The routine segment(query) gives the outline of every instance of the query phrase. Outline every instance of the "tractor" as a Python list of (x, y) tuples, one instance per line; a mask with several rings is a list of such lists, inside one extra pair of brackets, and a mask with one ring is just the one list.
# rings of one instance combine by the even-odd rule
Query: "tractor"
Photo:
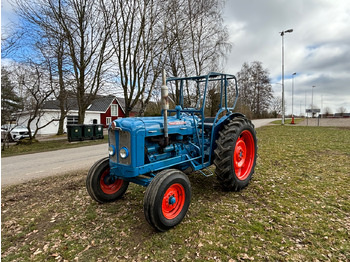
[[(195, 171), (206, 176), (214, 175), (209, 166), (215, 165), (215, 173), (219, 182), (226, 191), (239, 191), (247, 186), (253, 176), (257, 155), (257, 145), (256, 132), (251, 121), (242, 114), (232, 112), (237, 102), (238, 96), (237, 80), (235, 75), (212, 72), (206, 75), (190, 77), (172, 77), (167, 79), (163, 71), (161, 92), (163, 109), (161, 116), (153, 117), (139, 117), (118, 119), (112, 122), (108, 128), (109, 148), (109, 156), (98, 161), (90, 168), (86, 181), (87, 190), (92, 199), (100, 203), (111, 202), (121, 198), (126, 191), (130, 182), (146, 187), (143, 206), (145, 218), (150, 225), (159, 231), (169, 230), (181, 222), (187, 213), (191, 199), (191, 186), (187, 175)], [(215, 88), (219, 103), (215, 117), (205, 117), (206, 102), (208, 95), (208, 90)], [(184, 90), (196, 90), (192, 99), (199, 99), (195, 107), (184, 107)], [(174, 109), (169, 109), (168, 84), (172, 88), (177, 90), (178, 100)]]

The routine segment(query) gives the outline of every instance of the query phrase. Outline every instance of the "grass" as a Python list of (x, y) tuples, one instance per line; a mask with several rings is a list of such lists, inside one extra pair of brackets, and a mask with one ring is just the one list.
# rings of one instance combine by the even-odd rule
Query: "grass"
[(259, 148), (259, 156), (254, 177), (249, 186), (241, 192), (228, 192), (222, 191), (214, 176), (207, 178), (198, 174), (190, 175), (193, 194), (191, 205), (183, 222), (173, 229), (164, 233), (155, 232), (145, 221), (143, 213), (143, 199), (145, 188), (131, 184), (125, 196), (115, 203), (100, 205), (91, 200), (85, 189), (85, 181), (86, 173), (73, 173), (2, 189), (2, 226), (1, 257), (2, 261), (190, 261), (239, 261), (243, 260), (268, 261), (350, 261), (350, 129), (277, 126), (269, 126), (257, 129)]
[[(295, 124), (298, 124), (305, 120), (305, 118), (295, 118), (294, 121)], [(274, 124), (278, 124), (280, 125), (282, 124), (282, 120), (276, 120), (270, 123)], [(285, 120), (285, 124), (291, 124), (292, 119), (288, 119), (290, 118), (286, 119)]]
[(35, 142), (31, 144), (18, 144), (12, 145), (8, 148), (1, 152), (1, 157), (6, 157), (24, 154), (51, 151), (62, 149), (79, 147), (92, 145), (97, 144), (107, 143), (108, 139), (107, 135), (104, 136), (104, 139), (90, 140), (81, 141), (75, 142), (71, 142), (71, 143), (67, 141), (67, 135), (61, 138), (63, 139), (44, 141)]

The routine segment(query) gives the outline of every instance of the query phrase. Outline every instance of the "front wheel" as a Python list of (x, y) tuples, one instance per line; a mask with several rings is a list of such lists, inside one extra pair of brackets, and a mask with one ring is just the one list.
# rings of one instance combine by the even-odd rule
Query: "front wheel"
[(100, 203), (112, 202), (115, 201), (123, 195), (126, 191), (128, 187), (129, 182), (122, 179), (116, 178), (110, 175), (109, 159), (108, 157), (100, 160), (95, 163), (90, 169), (87, 176), (86, 183), (86, 187), (89, 194), (94, 200)]
[(147, 222), (156, 229), (160, 231), (166, 231), (180, 223), (186, 214), (190, 204), (191, 198), (191, 186), (188, 177), (181, 171), (174, 169), (168, 169), (160, 172), (153, 179), (146, 190), (144, 198), (144, 212)]
[(225, 189), (229, 190), (238, 191), (247, 186), (253, 175), (257, 156), (257, 142), (255, 129), (251, 121), (246, 118), (237, 117), (230, 121), (219, 133), (219, 137), (216, 143), (217, 147), (214, 151), (215, 156), (214, 163), (216, 167), (216, 172), (218, 180)]

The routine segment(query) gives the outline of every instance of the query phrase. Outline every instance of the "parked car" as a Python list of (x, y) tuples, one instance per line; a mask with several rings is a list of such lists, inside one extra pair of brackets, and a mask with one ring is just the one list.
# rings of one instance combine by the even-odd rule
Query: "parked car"
[[(9, 136), (9, 140), (12, 141), (16, 141), (20, 140), (24, 138), (28, 138), (29, 136), (29, 131), (27, 127), (13, 124), (6, 124), (1, 126), (1, 141), (3, 141), (7, 135)], [(31, 131), (32, 135), (34, 134), (34, 131)]]

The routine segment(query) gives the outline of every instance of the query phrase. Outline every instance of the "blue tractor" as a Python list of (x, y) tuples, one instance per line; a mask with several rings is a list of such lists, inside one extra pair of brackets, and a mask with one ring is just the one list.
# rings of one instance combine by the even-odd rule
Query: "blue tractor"
[[(206, 176), (214, 174), (208, 168), (214, 164), (217, 178), (224, 189), (237, 192), (247, 186), (253, 175), (257, 156), (257, 141), (254, 126), (243, 114), (232, 112), (236, 104), (238, 97), (237, 79), (234, 75), (211, 72), (207, 75), (180, 78), (174, 77), (166, 79), (163, 72), (162, 101), (163, 105), (162, 116), (156, 117), (142, 117), (118, 119), (112, 122), (108, 130), (109, 142), (109, 156), (98, 161), (89, 170), (86, 181), (87, 191), (94, 200), (100, 203), (115, 201), (125, 193), (130, 182), (147, 187), (144, 198), (144, 211), (145, 217), (149, 224), (159, 231), (165, 231), (180, 223), (186, 214), (191, 200), (191, 186), (187, 174), (197, 170)], [(205, 118), (206, 102), (209, 89), (216, 90), (219, 105), (215, 117)], [(184, 107), (184, 90), (190, 88), (195, 92), (198, 103), (193, 107)], [(178, 102), (174, 109), (169, 110), (168, 84), (178, 92)]]

